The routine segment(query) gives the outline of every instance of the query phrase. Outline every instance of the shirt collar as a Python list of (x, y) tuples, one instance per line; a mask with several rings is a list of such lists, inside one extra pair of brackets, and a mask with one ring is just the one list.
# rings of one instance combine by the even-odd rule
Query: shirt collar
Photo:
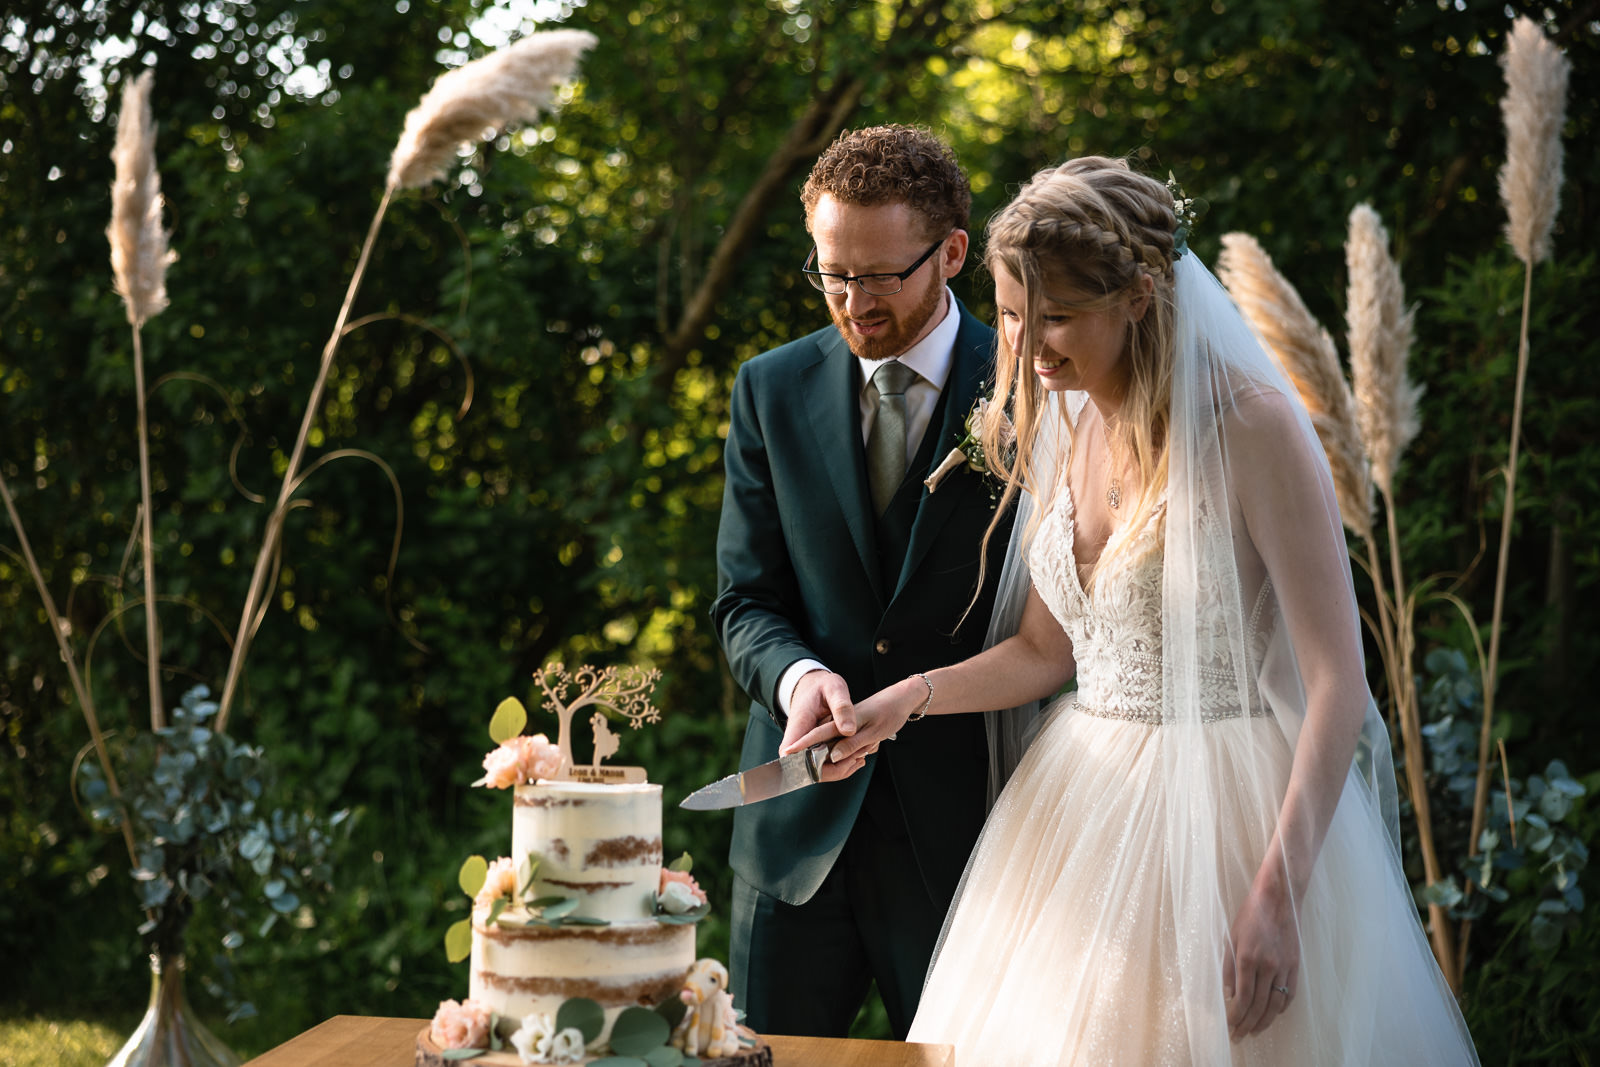
[[(937, 390), (942, 390), (952, 367), (954, 344), (961, 324), (954, 294), (945, 286), (945, 314), (937, 326), (908, 350), (895, 358), (913, 370)], [(857, 358), (863, 373), (863, 388), (883, 361)]]

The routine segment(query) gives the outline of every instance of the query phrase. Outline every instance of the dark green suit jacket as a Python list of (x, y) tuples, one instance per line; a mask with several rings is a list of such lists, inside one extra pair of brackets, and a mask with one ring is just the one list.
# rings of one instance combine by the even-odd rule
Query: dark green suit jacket
[[(965, 622), (957, 626), (976, 588), (980, 543), (995, 508), (986, 479), (964, 467), (951, 472), (931, 495), (920, 482), (964, 434), (964, 419), (991, 378), (996, 335), (957, 303), (961, 318), (950, 374), (916, 460), (884, 518), (873, 517), (857, 400), (861, 383), (857, 360), (832, 326), (752, 359), (740, 369), (734, 388), (726, 453), (726, 486), (717, 546), (719, 592), (711, 614), (735, 678), (753, 700), (741, 761), (742, 769), (776, 758), (782, 735), (775, 691), (785, 670), (799, 659), (815, 658), (843, 677), (856, 701), (914, 673), (959, 661), (981, 650), (1009, 526), (1004, 524), (992, 541), (986, 585)], [(888, 774), (924, 881), (939, 907), (948, 906), (985, 817), (986, 739), (981, 715), (930, 716), (905, 728), (855, 775), (736, 811), (731, 860), (737, 875), (762, 892), (796, 905), (810, 899), (832, 867), (859, 813), (872, 776)]]

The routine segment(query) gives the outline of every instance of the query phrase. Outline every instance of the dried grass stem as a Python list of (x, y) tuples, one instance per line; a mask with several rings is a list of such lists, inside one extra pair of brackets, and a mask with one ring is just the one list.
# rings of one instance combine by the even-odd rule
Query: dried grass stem
[[(121, 790), (106, 745), (93, 700), (71, 647), (67, 641), (68, 625), (58, 610), (37, 560), (3, 473), (0, 470), (0, 497), (17, 536), (22, 555), (41, 601), (90, 733), (91, 742), (113, 798), (120, 798)], [(137, 850), (127, 815), (124, 811), (121, 817), (121, 830), (131, 861), (138, 866)]]
[(1270, 257), (1254, 238), (1242, 232), (1222, 236), (1223, 250), (1218, 260), (1218, 274), (1262, 343), (1294, 385), (1309, 415), (1329, 461), (1343, 521), (1351, 531), (1364, 540), (1372, 535), (1373, 493), (1356, 421), (1354, 402), (1333, 340), (1306, 307), (1293, 285), (1277, 270)]

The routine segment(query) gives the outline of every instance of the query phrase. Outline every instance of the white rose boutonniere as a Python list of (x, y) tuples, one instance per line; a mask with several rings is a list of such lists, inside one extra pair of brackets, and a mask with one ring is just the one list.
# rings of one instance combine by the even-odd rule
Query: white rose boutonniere
[[(938, 466), (923, 482), (930, 493), (934, 492), (950, 472), (964, 465), (971, 471), (981, 474), (990, 473), (981, 438), (982, 425), (993, 402), (992, 397), (980, 397), (965, 420), (965, 435), (945, 457)], [(1015, 436), (1008, 417), (1003, 424), (1001, 442), (1003, 448), (1010, 448)]]

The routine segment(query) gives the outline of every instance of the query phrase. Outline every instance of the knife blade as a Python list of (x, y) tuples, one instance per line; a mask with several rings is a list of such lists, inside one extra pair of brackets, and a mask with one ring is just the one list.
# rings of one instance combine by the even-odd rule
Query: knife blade
[(828, 759), (831, 749), (831, 743), (824, 742), (745, 771), (734, 774), (700, 788), (682, 801), (679, 807), (690, 810), (718, 810), (760, 802), (819, 782), (821, 769)]

